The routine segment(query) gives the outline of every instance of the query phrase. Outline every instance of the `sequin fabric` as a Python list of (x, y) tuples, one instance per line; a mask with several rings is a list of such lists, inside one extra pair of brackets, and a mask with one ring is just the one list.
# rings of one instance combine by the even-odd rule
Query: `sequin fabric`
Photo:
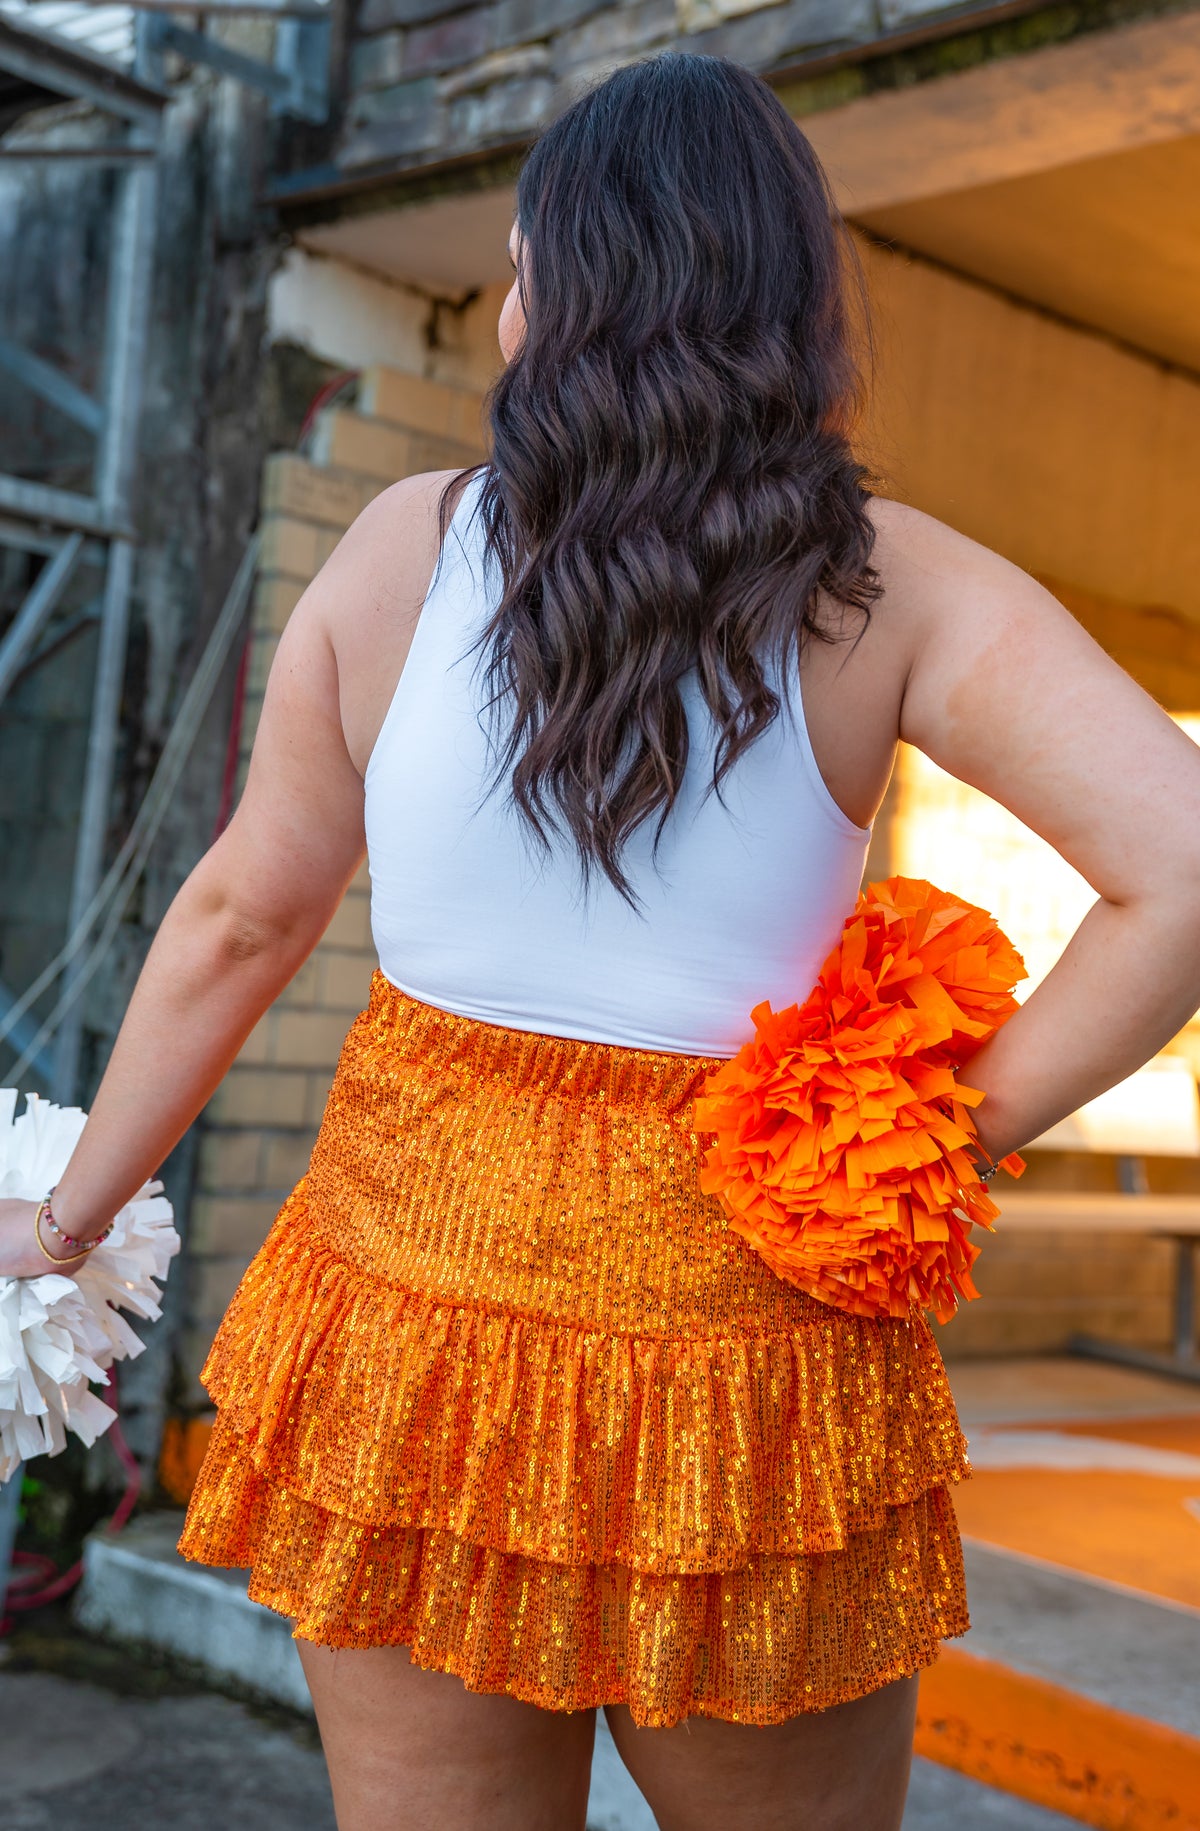
[(764, 1724), (854, 1698), (934, 1660), (939, 1641), (968, 1627), (959, 1539), (949, 1490), (967, 1471), (965, 1446), (928, 1322), (847, 1316), (778, 1278), (698, 1189), (705, 1138), (692, 1130), (692, 1102), (714, 1061), (522, 1033), (446, 1013), (408, 998), (376, 972), (368, 1007), (350, 1028), (310, 1164), (236, 1291), (202, 1373), (219, 1413), (179, 1546), (191, 1559), (251, 1568), (251, 1595), (293, 1619), (298, 1636), (333, 1646), (406, 1645), (417, 1664), (457, 1674), (470, 1686), (565, 1710), (624, 1701), (639, 1724), (667, 1725), (693, 1714)]

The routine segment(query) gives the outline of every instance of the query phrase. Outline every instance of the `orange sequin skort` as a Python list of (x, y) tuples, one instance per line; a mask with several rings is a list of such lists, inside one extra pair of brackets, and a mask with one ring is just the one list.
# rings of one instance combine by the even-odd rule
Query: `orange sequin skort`
[(700, 1194), (692, 1103), (714, 1061), (520, 1032), (445, 1013), (402, 994), (376, 971), (368, 1006), (349, 1030), (307, 1174), (288, 1199), (229, 1305), (202, 1374), (219, 1412), (179, 1545), (191, 1559), (251, 1568), (251, 1596), (294, 1619), (297, 1636), (334, 1647), (406, 1646), (417, 1665), (456, 1674), (470, 1687), (565, 1710), (623, 1701), (639, 1724), (666, 1725), (695, 1714), (763, 1725), (851, 1699), (932, 1662), (940, 1640), (967, 1629), (961, 1550), (949, 1490), (967, 1471), (965, 1448), (939, 1353), (926, 1320), (847, 1316), (783, 1281), (728, 1226), (716, 1199)]

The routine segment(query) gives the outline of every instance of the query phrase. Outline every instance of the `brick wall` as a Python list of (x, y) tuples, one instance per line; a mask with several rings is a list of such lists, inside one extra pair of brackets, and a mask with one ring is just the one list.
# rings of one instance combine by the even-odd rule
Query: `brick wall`
[[(184, 1322), (180, 1348), (180, 1410), (193, 1414), (208, 1404), (196, 1377), (219, 1319), (243, 1270), (290, 1189), (304, 1172), (346, 1029), (365, 1002), (375, 958), (369, 929), (369, 880), (363, 866), (316, 950), (250, 1036), (203, 1117), (196, 1188), (190, 1212)], [(244, 772), (269, 669), (283, 625), (305, 588), (350, 523), (372, 498), (401, 475), (474, 463), (483, 455), (479, 393), (378, 368), (363, 374), (356, 407), (328, 410), (318, 426), (310, 459), (279, 451), (268, 459), (264, 475), (261, 562), (254, 606), (241, 757)], [(185, 1490), (189, 1453), (177, 1423), (167, 1440), (165, 1464), (170, 1486)]]

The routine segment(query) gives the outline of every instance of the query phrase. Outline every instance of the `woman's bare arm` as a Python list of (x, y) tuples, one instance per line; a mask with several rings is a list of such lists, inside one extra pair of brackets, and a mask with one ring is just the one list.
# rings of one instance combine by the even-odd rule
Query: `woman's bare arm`
[(1016, 1149), (1148, 1060), (1200, 1008), (1200, 750), (1048, 593), (1020, 569), (926, 516), (892, 506), (884, 522), (889, 594), (910, 629), (910, 663), (901, 714), (901, 735), (956, 777), (986, 792), (1049, 842), (1092, 886), (1099, 897), (1053, 969), (1020, 1010), (972, 1060), (968, 1079), (988, 1096), (979, 1113), (980, 1139), (994, 1156)]
[(55, 1192), (54, 1216), (68, 1232), (81, 1237), (98, 1231), (158, 1166), (214, 1092), (251, 1029), (301, 965), (327, 925), (364, 853), (361, 779), (351, 764), (341, 732), (334, 657), (322, 613), (323, 590), (315, 590), (297, 608), (284, 633), (269, 679), (244, 795), (226, 830), (200, 861), (172, 901), (146, 958), (82, 1138)]
[[(184, 882), (158, 930), (136, 985), (85, 1130), (54, 1195), (54, 1217), (71, 1236), (92, 1237), (155, 1171), (216, 1090), (249, 1033), (321, 938), (365, 852), (362, 777), (345, 734), (347, 700), (361, 764), (369, 719), (379, 720), (399, 670), (436, 552), (435, 506), (440, 477), (407, 479), (370, 505), (302, 596), (283, 633), (269, 677), (244, 793), (230, 824)], [(26, 1275), (46, 1269), (33, 1241), (25, 1203), (0, 1202), (0, 1275)]]

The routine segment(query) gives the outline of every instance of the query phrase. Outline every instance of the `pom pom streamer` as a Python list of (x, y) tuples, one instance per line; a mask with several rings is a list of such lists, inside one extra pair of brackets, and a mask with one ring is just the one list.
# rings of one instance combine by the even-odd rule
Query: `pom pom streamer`
[[(857, 1316), (901, 1318), (925, 1308), (947, 1321), (961, 1300), (978, 1296), (970, 1272), (979, 1250), (969, 1237), (972, 1224), (990, 1230), (998, 1212), (969, 1154), (976, 1132), (970, 1109), (984, 1097), (956, 1078), (961, 1065), (1018, 1007), (1011, 987), (1027, 975), (1020, 955), (988, 913), (923, 881), (896, 877), (866, 887), (805, 1003), (777, 1013), (766, 1002), (754, 1009), (755, 1038), (708, 1079), (696, 1105), (696, 1129), (716, 1134), (701, 1171), (701, 1188), (720, 1198), (733, 1228), (783, 1277), (820, 1300)], [(1004, 1169), (1019, 1175), (1025, 1164), (1015, 1155), (1002, 1160)]]
[[(58, 1454), (65, 1446), (68, 1429), (90, 1446), (117, 1414), (88, 1388), (92, 1382), (104, 1384), (112, 1362), (140, 1354), (144, 1346), (120, 1310), (148, 1320), (160, 1316), (160, 1286), (181, 1243), (160, 1183), (149, 1183), (118, 1214), (109, 1238), (68, 1274), (52, 1272), (26, 1279), (0, 1278), (0, 1483), (7, 1481), (22, 1461), (38, 1454)], [(14, 1118), (17, 1096), (15, 1089), (0, 1089), (0, 1197), (39, 1200), (63, 1172), (85, 1123), (86, 1114), (29, 1096), (23, 1114)]]

